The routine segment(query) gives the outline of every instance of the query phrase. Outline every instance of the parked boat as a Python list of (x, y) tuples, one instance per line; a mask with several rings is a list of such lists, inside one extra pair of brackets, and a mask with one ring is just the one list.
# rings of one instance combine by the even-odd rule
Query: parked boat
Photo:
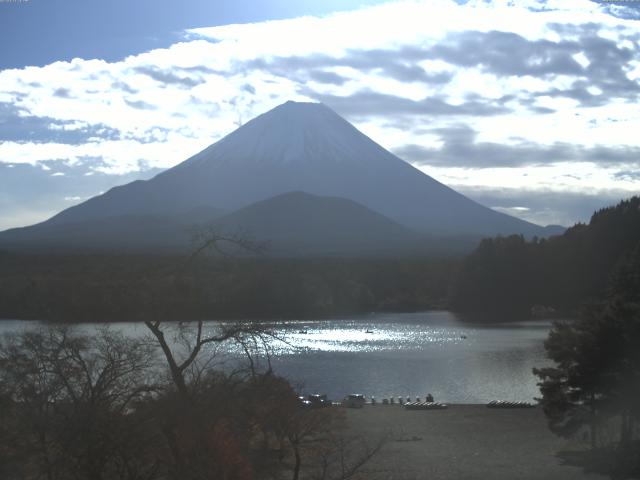
[(511, 401), (493, 400), (487, 404), (487, 408), (534, 408), (536, 405), (528, 402), (517, 401), (515, 402)]
[(435, 402), (412, 402), (405, 404), (405, 409), (410, 410), (438, 410), (447, 409), (449, 405)]

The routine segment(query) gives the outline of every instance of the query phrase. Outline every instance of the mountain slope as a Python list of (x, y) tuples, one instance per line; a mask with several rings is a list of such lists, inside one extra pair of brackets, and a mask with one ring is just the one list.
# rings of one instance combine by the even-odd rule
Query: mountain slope
[(11, 229), (0, 233), (0, 245), (13, 249), (32, 250), (52, 249), (66, 251), (101, 252), (105, 251), (124, 252), (136, 252), (168, 250), (187, 247), (191, 240), (191, 228), (195, 225), (212, 222), (222, 216), (223, 212), (217, 209), (205, 206), (200, 206), (180, 214), (166, 215), (142, 214), (144, 213), (115, 215), (63, 222), (45, 222), (28, 227)]
[(216, 222), (219, 229), (228, 232), (241, 231), (255, 239), (268, 242), (268, 252), (272, 254), (299, 254), (303, 255), (316, 254), (343, 254), (358, 255), (380, 253), (406, 252), (420, 248), (421, 237), (407, 228), (353, 201), (335, 197), (322, 197), (300, 192), (290, 192), (256, 203), (223, 217)]
[(322, 197), (300, 192), (289, 192), (248, 206), (223, 216), (217, 212), (203, 207), (191, 210), (187, 215), (158, 216), (150, 214), (117, 215), (71, 222), (47, 222), (30, 227), (10, 230), (2, 233), (2, 244), (11, 247), (19, 246), (23, 249), (50, 249), (55, 251), (132, 252), (150, 252), (183, 250), (191, 247), (191, 227), (201, 224), (214, 224), (218, 231), (233, 234), (240, 232), (243, 236), (267, 244), (267, 255), (343, 255), (356, 256), (416, 251), (424, 246), (422, 236), (399, 224), (353, 201), (335, 197)]
[(313, 194), (351, 199), (408, 227), (435, 235), (473, 234), (482, 235), (521, 233), (528, 235), (545, 235), (542, 228), (480, 205), (431, 178), (382, 148), (330, 109), (322, 104), (288, 102), (259, 116), (191, 158), (147, 181), (138, 181), (116, 188), (60, 213), (48, 221), (52, 223), (76, 221), (108, 216), (130, 214), (147, 214), (162, 215), (184, 211), (199, 205), (209, 205), (229, 211), (290, 191), (303, 191)]

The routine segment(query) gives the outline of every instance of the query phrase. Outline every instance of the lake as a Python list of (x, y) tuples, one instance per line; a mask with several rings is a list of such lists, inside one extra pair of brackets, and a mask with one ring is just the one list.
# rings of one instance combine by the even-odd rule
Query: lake
[[(271, 365), (276, 372), (286, 377), (303, 393), (326, 393), (333, 399), (339, 399), (349, 393), (361, 393), (381, 399), (389, 396), (420, 397), (430, 393), (439, 401), (455, 403), (482, 403), (496, 399), (530, 401), (540, 395), (531, 368), (547, 365), (543, 344), (551, 325), (549, 321), (535, 321), (487, 324), (472, 324), (463, 322), (454, 314), (444, 310), (416, 313), (397, 313), (373, 314), (331, 319), (290, 321), (275, 325), (275, 330), (284, 341), (273, 341), (272, 346)], [(0, 333), (38, 326), (39, 322), (0, 321)], [(144, 324), (126, 323), (111, 324), (128, 335), (138, 336), (146, 334)], [(79, 324), (78, 329), (90, 333), (97, 328), (97, 324)], [(218, 322), (207, 322), (208, 328), (215, 328)]]

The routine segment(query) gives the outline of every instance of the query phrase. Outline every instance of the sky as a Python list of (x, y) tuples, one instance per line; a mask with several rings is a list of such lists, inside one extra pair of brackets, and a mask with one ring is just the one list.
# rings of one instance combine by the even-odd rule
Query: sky
[(598, 2), (587, 0), (394, 0), (362, 1), (258, 0), (169, 2), (164, 0), (0, 0), (0, 229), (32, 224), (119, 184), (150, 177), (186, 159), (254, 117), (288, 100), (323, 102), (384, 147), (432, 177), (487, 206), (542, 225), (586, 222), (593, 211), (640, 192), (640, 1)]

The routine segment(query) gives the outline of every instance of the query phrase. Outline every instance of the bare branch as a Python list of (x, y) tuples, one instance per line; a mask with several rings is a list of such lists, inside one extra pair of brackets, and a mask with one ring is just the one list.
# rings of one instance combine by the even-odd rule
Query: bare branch
[(234, 233), (227, 234), (219, 232), (215, 226), (209, 225), (205, 226), (196, 226), (191, 229), (191, 237), (193, 246), (193, 250), (182, 266), (185, 267), (189, 266), (193, 260), (208, 250), (212, 250), (219, 255), (223, 257), (232, 257), (237, 251), (261, 255), (266, 251), (268, 243), (264, 242), (258, 242), (251, 239), (247, 232), (239, 230)]

